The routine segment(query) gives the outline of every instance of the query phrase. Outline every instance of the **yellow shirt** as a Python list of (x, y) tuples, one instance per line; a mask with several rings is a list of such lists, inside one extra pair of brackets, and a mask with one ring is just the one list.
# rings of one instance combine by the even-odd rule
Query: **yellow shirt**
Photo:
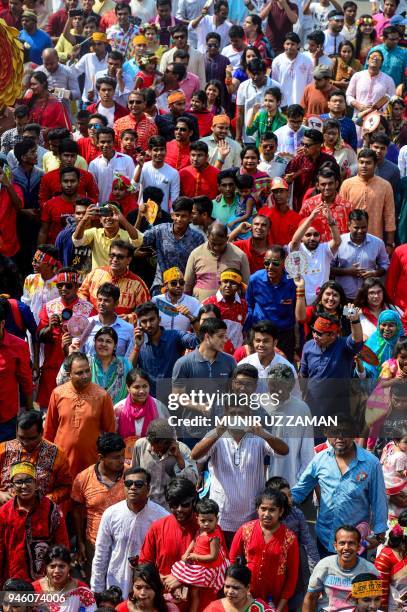
[(111, 11), (115, 9), (116, 3), (112, 0), (96, 0), (92, 8), (93, 11), (97, 14), (101, 16), (105, 15), (106, 13)]
[[(42, 162), (44, 172), (49, 172), (56, 169), (60, 168), (60, 162), (59, 158), (54, 155), (52, 151), (48, 151), (48, 152), (44, 154)], [(86, 160), (78, 154), (75, 164), (75, 168), (76, 167), (87, 171), (88, 167)]]
[(116, 239), (120, 239), (130, 243), (137, 248), (141, 246), (143, 242), (143, 234), (137, 230), (138, 235), (137, 239), (132, 240), (126, 230), (120, 228), (118, 232), (114, 237), (110, 238), (105, 235), (103, 228), (90, 228), (84, 232), (83, 238), (79, 240), (72, 238), (73, 243), (75, 247), (90, 245), (92, 252), (92, 269), (110, 265), (108, 257), (111, 243)]

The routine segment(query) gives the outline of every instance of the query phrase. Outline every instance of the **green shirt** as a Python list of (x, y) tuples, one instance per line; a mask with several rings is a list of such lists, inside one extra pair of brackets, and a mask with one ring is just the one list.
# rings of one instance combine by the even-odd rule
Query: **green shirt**
[(236, 214), (236, 210), (238, 202), (237, 195), (232, 204), (227, 204), (223, 196), (220, 201), (213, 200), (213, 206), (212, 217), (222, 223), (226, 225)]
[(282, 113), (278, 112), (276, 113), (271, 122), (269, 118), (267, 110), (264, 109), (259, 111), (256, 115), (254, 119), (251, 127), (246, 127), (246, 133), (251, 136), (257, 133), (256, 138), (256, 146), (259, 147), (260, 141), (262, 135), (267, 132), (273, 132), (287, 123), (286, 117)]

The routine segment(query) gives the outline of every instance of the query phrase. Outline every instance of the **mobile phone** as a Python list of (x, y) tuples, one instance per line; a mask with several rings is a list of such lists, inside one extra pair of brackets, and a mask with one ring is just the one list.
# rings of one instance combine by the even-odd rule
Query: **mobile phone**
[(109, 207), (100, 207), (99, 211), (99, 215), (102, 216), (106, 217), (113, 216), (113, 212), (111, 208)]

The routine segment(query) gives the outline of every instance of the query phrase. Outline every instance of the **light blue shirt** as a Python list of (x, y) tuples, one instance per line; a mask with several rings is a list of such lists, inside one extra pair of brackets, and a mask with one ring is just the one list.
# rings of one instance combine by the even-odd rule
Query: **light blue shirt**
[(399, 46), (389, 50), (384, 43), (374, 47), (370, 50), (369, 55), (375, 50), (379, 50), (383, 53), (384, 61), (381, 68), (382, 72), (386, 74), (392, 78), (396, 87), (403, 82), (405, 70), (407, 66), (407, 50)]
[(297, 504), (303, 502), (316, 485), (320, 485), (321, 493), (320, 508), (316, 524), (316, 531), (318, 539), (328, 550), (335, 552), (333, 544), (335, 531), (339, 526), (347, 524), (356, 526), (362, 522), (368, 522), (374, 534), (383, 533), (387, 530), (387, 500), (382, 469), (380, 462), (373, 454), (355, 444), (356, 456), (350, 464), (348, 471), (342, 475), (336, 460), (333, 447), (329, 446), (327, 450), (318, 453), (309, 464), (292, 490), (293, 501)]
[[(114, 329), (118, 336), (118, 344), (116, 348), (116, 355), (128, 358), (130, 355), (134, 347), (134, 326), (117, 316), (116, 320), (113, 324), (108, 326)], [(95, 355), (94, 338), (96, 333), (104, 326), (99, 319), (99, 315), (96, 315), (88, 318), (89, 322), (94, 321), (96, 322), (84, 346), (83, 351), (86, 354)]]

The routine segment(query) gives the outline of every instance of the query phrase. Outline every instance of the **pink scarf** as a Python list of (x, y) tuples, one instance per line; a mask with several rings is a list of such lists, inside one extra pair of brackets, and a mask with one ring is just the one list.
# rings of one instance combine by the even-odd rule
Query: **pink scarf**
[(159, 416), (154, 398), (150, 395), (148, 395), (146, 402), (143, 404), (134, 403), (131, 398), (131, 394), (129, 393), (125, 401), (124, 407), (119, 416), (118, 425), (118, 432), (124, 439), (135, 436), (135, 421), (144, 418), (141, 434), (141, 437), (145, 437), (149, 423)]

